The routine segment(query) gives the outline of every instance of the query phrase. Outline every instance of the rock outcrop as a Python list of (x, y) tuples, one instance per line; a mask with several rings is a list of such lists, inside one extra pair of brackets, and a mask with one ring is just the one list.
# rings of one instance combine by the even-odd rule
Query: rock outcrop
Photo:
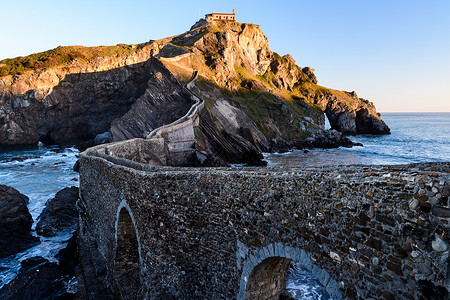
[[(181, 69), (198, 70), (203, 81), (197, 82), (193, 91), (205, 100), (210, 119), (206, 124), (214, 123), (218, 133), (225, 132), (243, 137), (260, 151), (264, 151), (284, 148), (288, 145), (296, 145), (306, 147), (324, 147), (351, 146), (352, 142), (343, 136), (323, 132), (324, 124), (323, 112), (326, 113), (332, 128), (346, 135), (350, 135), (362, 133), (387, 134), (390, 130), (377, 113), (373, 104), (352, 93), (338, 91), (319, 86), (313, 69), (309, 67), (299, 68), (291, 55), (281, 56), (269, 49), (268, 41), (258, 25), (234, 23), (218, 23), (194, 26), (192, 30), (173, 39), (173, 43), (184, 49), (190, 47), (191, 56), (179, 56), (178, 60), (164, 61), (165, 65), (181, 78), (180, 73)], [(236, 110), (244, 113), (251, 121), (251, 126), (241, 118), (232, 126), (230, 120), (236, 120)], [(211, 152), (228, 152), (223, 144), (220, 151), (214, 150)], [(228, 113), (220, 112), (223, 107), (227, 107)], [(306, 141), (301, 141), (308, 137), (312, 137)], [(210, 133), (214, 126), (209, 126)]]
[(332, 128), (349, 135), (362, 134), (390, 134), (390, 128), (386, 125), (377, 112), (373, 103), (361, 98), (359, 98), (355, 92), (342, 92), (328, 89), (320, 93), (314, 93), (310, 94), (310, 91), (305, 91), (305, 95), (313, 98), (315, 103), (325, 112)]
[(281, 153), (289, 151), (294, 148), (298, 149), (333, 148), (346, 147), (348, 148), (356, 146), (364, 146), (360, 143), (354, 143), (341, 132), (333, 129), (328, 130), (319, 130), (315, 132), (309, 137), (305, 139), (299, 140), (294, 140), (274, 139), (270, 141), (270, 149), (275, 152)]
[(57, 235), (60, 231), (75, 230), (78, 222), (78, 211), (76, 207), (76, 202), (79, 198), (78, 192), (79, 194), (78, 188), (73, 186), (69, 188), (65, 188), (57, 193), (54, 198), (47, 201), (45, 209), (42, 212), (38, 219), (39, 220), (36, 226), (36, 230), (39, 235), (48, 237)]
[(144, 92), (131, 107), (129, 111), (121, 117), (116, 119), (112, 122), (110, 130), (111, 136), (111, 141), (117, 141), (129, 139), (137, 137), (142, 137), (147, 133), (163, 125), (171, 122), (183, 116), (189, 110), (191, 103), (190, 96), (183, 90), (182, 86), (164, 66), (157, 59), (152, 62), (151, 74)]
[(4, 185), (0, 185), (0, 207), (2, 208), (0, 212), (0, 258), (2, 258), (22, 251), (38, 243), (38, 239), (32, 236), (30, 232), (33, 221), (27, 207), (28, 201), (28, 197), (20, 193), (14, 188)]

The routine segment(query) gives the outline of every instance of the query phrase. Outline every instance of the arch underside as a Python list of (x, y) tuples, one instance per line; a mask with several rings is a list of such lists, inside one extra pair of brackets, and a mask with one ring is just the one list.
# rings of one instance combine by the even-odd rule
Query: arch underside
[(120, 210), (117, 228), (117, 245), (114, 266), (114, 278), (116, 290), (119, 294), (121, 299), (137, 299), (141, 283), (140, 278), (140, 260), (139, 255), (138, 240), (135, 227), (127, 209), (123, 208)]
[(288, 270), (292, 260), (287, 258), (277, 257), (272, 257), (266, 259), (254, 268), (248, 280), (245, 299), (258, 299), (276, 300), (280, 299), (280, 295), (286, 290), (286, 285)]
[(304, 250), (279, 243), (270, 244), (262, 248), (251, 251), (245, 245), (238, 241), (237, 259), (238, 263), (242, 262), (241, 269), (240, 289), (237, 299), (279, 299), (280, 295), (286, 290), (286, 284), (290, 263), (293, 261), (301, 265), (315, 277), (333, 299), (342, 299), (343, 296), (339, 289), (337, 281), (330, 277), (329, 273), (325, 270), (317, 266), (311, 259), (308, 253)]

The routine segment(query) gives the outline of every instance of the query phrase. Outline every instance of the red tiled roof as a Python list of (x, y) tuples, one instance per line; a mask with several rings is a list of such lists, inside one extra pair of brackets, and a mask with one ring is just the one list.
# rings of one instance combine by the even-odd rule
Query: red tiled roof
[(211, 14), (206, 14), (209, 16), (214, 14), (227, 15), (236, 15), (232, 13), (209, 13)]

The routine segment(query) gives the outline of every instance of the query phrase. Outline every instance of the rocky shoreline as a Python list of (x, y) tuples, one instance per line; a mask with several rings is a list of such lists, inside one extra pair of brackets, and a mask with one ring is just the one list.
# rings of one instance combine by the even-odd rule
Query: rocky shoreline
[[(47, 201), (46, 207), (40, 216), (35, 231), (41, 236), (55, 236), (64, 231), (74, 232), (66, 247), (55, 256), (59, 263), (51, 262), (40, 256), (30, 258), (22, 261), (19, 273), (13, 280), (0, 289), (0, 299), (52, 299), (57, 298), (72, 299), (76, 298), (77, 289), (76, 271), (78, 267), (77, 240), (78, 211), (75, 204), (78, 198), (78, 187), (70, 187), (59, 191), (54, 198)], [(31, 234), (32, 218), (26, 206), (28, 198), (11, 187), (0, 185), (0, 201), (3, 208), (0, 225), (0, 258), (14, 255), (38, 244), (40, 239)]]
[(342, 133), (333, 129), (328, 130), (321, 130), (312, 134), (311, 136), (303, 140), (295, 140), (291, 141), (275, 139), (270, 141), (270, 148), (271, 152), (281, 153), (290, 151), (294, 149), (301, 150), (312, 150), (318, 148), (324, 149), (344, 147), (349, 148), (358, 146), (363, 147), (362, 143), (354, 143), (347, 137)]

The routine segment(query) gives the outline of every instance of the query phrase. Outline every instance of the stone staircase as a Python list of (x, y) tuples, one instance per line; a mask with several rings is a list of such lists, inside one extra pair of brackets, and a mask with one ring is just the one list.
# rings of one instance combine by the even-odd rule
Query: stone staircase
[(144, 164), (150, 166), (190, 166), (198, 163), (197, 152), (195, 148), (196, 142), (194, 128), (199, 126), (199, 112), (203, 107), (204, 101), (193, 93), (190, 90), (199, 73), (195, 70), (189, 82), (182, 87), (190, 96), (193, 103), (190, 109), (184, 116), (173, 122), (162, 126), (154, 130), (142, 138), (137, 138), (106, 144), (99, 145), (85, 150), (86, 154), (98, 156), (116, 164), (120, 164), (135, 168), (140, 168)]
[(191, 164), (195, 159), (196, 150), (195, 145), (196, 141), (193, 127), (198, 126), (198, 112), (204, 106), (204, 101), (193, 93), (189, 88), (192, 86), (198, 75), (198, 71), (194, 71), (192, 77), (187, 84), (183, 87), (191, 96), (194, 103), (189, 111), (181, 118), (169, 124), (160, 127), (151, 132), (147, 135), (146, 139), (154, 139), (163, 138), (168, 155), (167, 164), (174, 166), (182, 166)]

